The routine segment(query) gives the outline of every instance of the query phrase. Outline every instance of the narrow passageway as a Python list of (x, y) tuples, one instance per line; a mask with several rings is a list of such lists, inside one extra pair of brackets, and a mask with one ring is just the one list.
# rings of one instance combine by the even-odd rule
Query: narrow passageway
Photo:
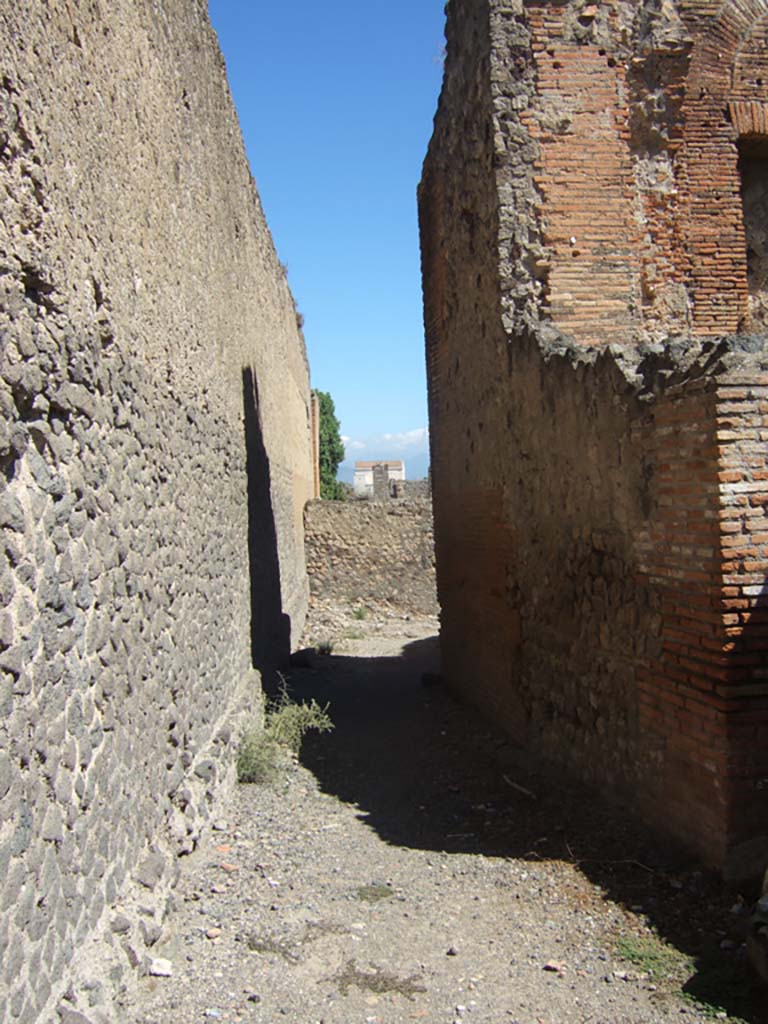
[[(740, 951), (737, 924), (716, 881), (624, 821), (618, 812), (563, 780), (536, 773), (502, 735), (451, 696), (437, 679), (436, 620), (364, 623), (329, 656), (312, 656), (307, 666), (292, 669), (288, 681), (293, 698), (330, 702), (335, 731), (307, 738), (298, 762), (274, 786), (240, 786), (228, 814), (205, 845), (183, 863), (171, 934), (156, 953), (171, 964), (171, 977), (147, 977), (137, 1003), (121, 1018), (139, 1024), (184, 1021), (398, 1024), (406, 1021), (534, 1024), (703, 1022), (719, 1011), (723, 1019), (760, 1021)], [(713, 984), (723, 1007), (705, 1010), (690, 998), (713, 999)], [(733, 937), (720, 932), (723, 922), (733, 922)]]

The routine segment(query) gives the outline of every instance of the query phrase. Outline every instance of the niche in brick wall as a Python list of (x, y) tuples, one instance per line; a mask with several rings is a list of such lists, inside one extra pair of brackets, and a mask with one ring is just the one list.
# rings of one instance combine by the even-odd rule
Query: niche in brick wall
[(752, 331), (768, 329), (768, 136), (754, 136), (741, 139), (739, 143), (739, 166), (747, 251), (747, 266), (749, 297), (749, 320), (748, 329)]

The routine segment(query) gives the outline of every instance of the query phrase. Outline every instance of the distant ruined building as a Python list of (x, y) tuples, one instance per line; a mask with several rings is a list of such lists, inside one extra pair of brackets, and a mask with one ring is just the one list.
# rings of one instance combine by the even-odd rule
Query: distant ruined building
[(627, 806), (719, 865), (735, 847), (768, 831), (768, 0), (449, 0), (444, 85), (419, 192), (437, 561), (444, 664), (449, 684), (468, 693), (528, 746), (626, 800)]
[(191, 851), (234, 779), (234, 760), (244, 716), (259, 712), (261, 679), (271, 674), (301, 630), (308, 599), (302, 515), (305, 501), (315, 495), (308, 365), (296, 311), (255, 190), (205, 0), (132, 0), (128, 3), (14, 1), (0, 9), (0, 337), (0, 1023), (106, 1024), (121, 1019), (114, 999), (150, 962), (182, 854)]
[(353, 490), (356, 497), (383, 500), (400, 494), (404, 489), (404, 484), (406, 477), (405, 463), (401, 460), (377, 460), (373, 461), (356, 461), (354, 467)]

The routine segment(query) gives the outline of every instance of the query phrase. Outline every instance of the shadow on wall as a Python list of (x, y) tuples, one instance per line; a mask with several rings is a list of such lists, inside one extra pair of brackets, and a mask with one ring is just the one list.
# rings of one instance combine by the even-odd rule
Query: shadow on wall
[(245, 367), (242, 372), (248, 506), (248, 549), (250, 584), (250, 616), (251, 658), (253, 667), (260, 671), (265, 689), (270, 690), (276, 686), (278, 669), (286, 665), (290, 654), (290, 619), (283, 611), (277, 540), (271, 496), (269, 459), (264, 443), (260, 418), (258, 385), (253, 368)]
[[(679, 971), (686, 994), (722, 1008), (753, 1024), (768, 1023), (763, 991), (753, 978), (741, 948), (747, 917), (729, 912), (735, 898), (713, 873), (707, 872), (667, 840), (650, 832), (594, 791), (536, 762), (469, 705), (461, 703), (438, 681), (439, 644), (437, 636), (406, 645), (401, 657), (330, 656), (316, 659), (312, 668), (291, 670), (289, 685), (294, 698), (329, 702), (335, 729), (331, 737), (308, 735), (302, 748), (301, 761), (314, 773), (324, 791), (358, 807), (359, 816), (390, 845), (445, 853), (520, 858), (532, 865), (550, 863), (565, 889), (579, 891), (579, 873), (601, 888), (605, 898), (639, 914), (674, 951), (661, 947), (662, 962)], [(636, 943), (639, 954), (659, 953), (652, 936)], [(613, 948), (610, 957), (617, 968), (632, 969)], [(515, 886), (524, 884), (511, 877), (505, 896), (514, 898)]]

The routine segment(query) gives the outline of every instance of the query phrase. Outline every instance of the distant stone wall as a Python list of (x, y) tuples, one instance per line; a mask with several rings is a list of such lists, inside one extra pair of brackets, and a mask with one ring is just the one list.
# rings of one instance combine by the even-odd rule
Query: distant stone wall
[(431, 500), (431, 486), (428, 478), (414, 480), (408, 480), (404, 481), (404, 496), (409, 499), (422, 498)]
[(383, 611), (432, 615), (437, 613), (434, 560), (432, 511), (430, 499), (418, 498), (380, 502), (358, 501), (337, 502), (317, 501), (308, 504), (306, 511), (307, 566), (310, 578), (310, 601), (314, 603), (329, 601), (346, 605), (351, 609), (362, 608)]
[(0, 184), (0, 529), (0, 1022), (52, 1021), (59, 1006), (80, 1022), (112, 1020), (110, 994), (148, 964), (179, 854), (189, 850), (231, 781), (238, 728), (244, 712), (259, 705), (259, 674), (285, 655), (301, 628), (308, 596), (303, 550), (303, 504), (313, 494), (307, 362), (293, 303), (253, 186), (220, 55), (202, 0), (135, 0), (131, 4), (49, 3), (22, 0), (0, 11)]

